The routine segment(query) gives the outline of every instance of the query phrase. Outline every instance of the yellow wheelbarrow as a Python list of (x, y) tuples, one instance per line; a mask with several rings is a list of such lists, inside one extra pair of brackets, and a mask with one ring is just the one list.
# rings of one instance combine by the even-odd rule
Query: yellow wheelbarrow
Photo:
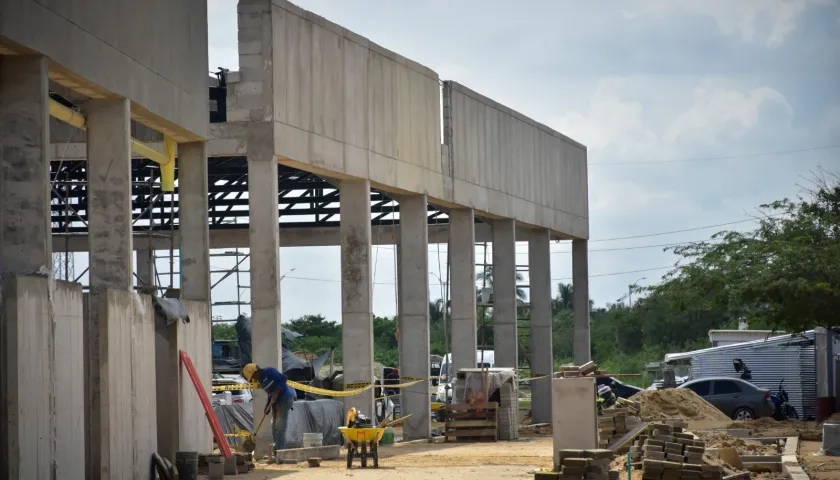
[(347, 461), (347, 469), (352, 468), (352, 465), (354, 456), (359, 456), (362, 468), (366, 468), (368, 457), (372, 458), (373, 464), (373, 468), (378, 468), (378, 445), (385, 431), (385, 427), (338, 427), (348, 446)]

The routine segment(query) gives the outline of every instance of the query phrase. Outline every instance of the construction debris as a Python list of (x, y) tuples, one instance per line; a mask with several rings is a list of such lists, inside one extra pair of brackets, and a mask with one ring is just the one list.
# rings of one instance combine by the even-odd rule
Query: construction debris
[(701, 440), (696, 440), (692, 434), (683, 432), (687, 424), (680, 421), (673, 421), (666, 423), (659, 423), (652, 425), (652, 435), (640, 435), (631, 451), (634, 466), (641, 466), (643, 471), (642, 480), (720, 480), (725, 472), (721, 466), (705, 464), (703, 458), (705, 451), (705, 443)]
[[(560, 468), (555, 477), (564, 480), (580, 480), (585, 478), (587, 480), (618, 480), (620, 472), (610, 472), (610, 466), (613, 455), (612, 451), (601, 449), (595, 450), (559, 450)], [(535, 478), (538, 478), (535, 473)]]
[(624, 436), (629, 432), (635, 429), (641, 422), (639, 415), (641, 405), (635, 401), (618, 398), (615, 405), (602, 411), (598, 419), (599, 448), (606, 448), (613, 443), (613, 441)]

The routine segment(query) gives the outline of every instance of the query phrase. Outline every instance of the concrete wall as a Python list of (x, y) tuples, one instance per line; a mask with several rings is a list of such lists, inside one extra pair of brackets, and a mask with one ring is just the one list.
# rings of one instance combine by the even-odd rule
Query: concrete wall
[(455, 82), (446, 81), (443, 88), (445, 158), (446, 174), (451, 182), (452, 201), (482, 211), (560, 232), (579, 238), (588, 238), (587, 152), (584, 146), (533, 120)]
[[(383, 48), (344, 28), (282, 0), (248, 0), (239, 2), (240, 50), (240, 82), (232, 83), (228, 116), (229, 121), (274, 121), (275, 153), (283, 163), (337, 177), (351, 176), (389, 187), (442, 197), (440, 153), (440, 106), (439, 77), (434, 71)], [(271, 72), (263, 68), (267, 63), (275, 66)]]
[(88, 394), (84, 389), (84, 341), (83, 337), (84, 323), (82, 284), (55, 280), (52, 296), (54, 316), (55, 402), (56, 431), (55, 435), (57, 478), (82, 479), (85, 475), (85, 464), (82, 460), (85, 453), (84, 442), (79, 440), (84, 438), (85, 424), (85, 399)]
[(89, 316), (85, 331), (87, 394), (86, 412), (91, 416), (88, 422), (89, 436), (86, 440), (88, 460), (88, 474), (98, 478), (148, 479), (151, 474), (151, 454), (157, 451), (157, 421), (154, 315), (150, 297), (129, 292), (108, 289), (89, 294)]
[(0, 6), (0, 38), (5, 48), (20, 51), (20, 47), (42, 53), (55, 62), (51, 67), (51, 79), (91, 97), (115, 95), (132, 100), (134, 118), (147, 118), (151, 122), (177, 130), (176, 125), (183, 126), (182, 141), (206, 137), (209, 118), (208, 105), (207, 0), (149, 0), (141, 2), (130, 0), (4, 0)]
[(575, 449), (579, 450), (594, 449), (598, 447), (596, 392), (595, 377), (590, 377), (563, 379), (552, 379), (552, 411), (553, 445), (555, 471), (559, 469), (559, 450), (566, 449)]
[(2, 400), (0, 404), (0, 422), (4, 426), (0, 435), (0, 478), (85, 478), (84, 450), (84, 395), (82, 377), (82, 285), (57, 281), (50, 292), (50, 279), (39, 276), (9, 276), (3, 279), (3, 299), (0, 334)]
[(156, 319), (155, 331), (157, 378), (157, 402), (158, 450), (160, 454), (174, 462), (174, 456), (176, 451), (188, 451), (209, 452), (212, 448), (212, 433), (201, 403), (195, 389), (185, 368), (180, 365), (179, 349), (187, 352), (203, 382), (208, 398), (211, 394), (212, 366), (210, 310), (208, 303), (182, 300), (190, 318), (190, 323), (179, 322), (167, 326), (161, 318)]

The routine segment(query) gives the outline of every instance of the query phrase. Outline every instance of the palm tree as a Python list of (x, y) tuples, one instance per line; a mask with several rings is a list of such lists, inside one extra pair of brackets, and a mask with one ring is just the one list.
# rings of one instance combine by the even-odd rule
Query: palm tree
[(430, 323), (433, 324), (441, 323), (444, 318), (444, 303), (442, 299), (438, 298), (438, 299), (429, 302), (429, 313)]
[(573, 285), (570, 283), (567, 284), (562, 282), (557, 284), (557, 296), (552, 301), (552, 309), (555, 313), (564, 310), (573, 310)]
[[(493, 289), (493, 266), (488, 266), (485, 271), (479, 273), (476, 277), (478, 281), (482, 284), (486, 282), (487, 287)], [(517, 286), (516, 291), (516, 297), (519, 302), (524, 302), (527, 296), (524, 290)], [(524, 278), (520, 272), (516, 272), (516, 283), (518, 284), (524, 280)], [(481, 288), (477, 288), (477, 296), (479, 303), (481, 299)]]

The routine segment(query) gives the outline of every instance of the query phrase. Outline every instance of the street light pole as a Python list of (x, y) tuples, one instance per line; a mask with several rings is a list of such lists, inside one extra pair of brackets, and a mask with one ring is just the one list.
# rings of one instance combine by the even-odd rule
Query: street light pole
[(289, 270), (286, 273), (282, 274), (279, 280), (279, 282), (283, 282), (281, 281), (289, 274), (295, 271), (296, 269), (297, 268), (293, 268)]

